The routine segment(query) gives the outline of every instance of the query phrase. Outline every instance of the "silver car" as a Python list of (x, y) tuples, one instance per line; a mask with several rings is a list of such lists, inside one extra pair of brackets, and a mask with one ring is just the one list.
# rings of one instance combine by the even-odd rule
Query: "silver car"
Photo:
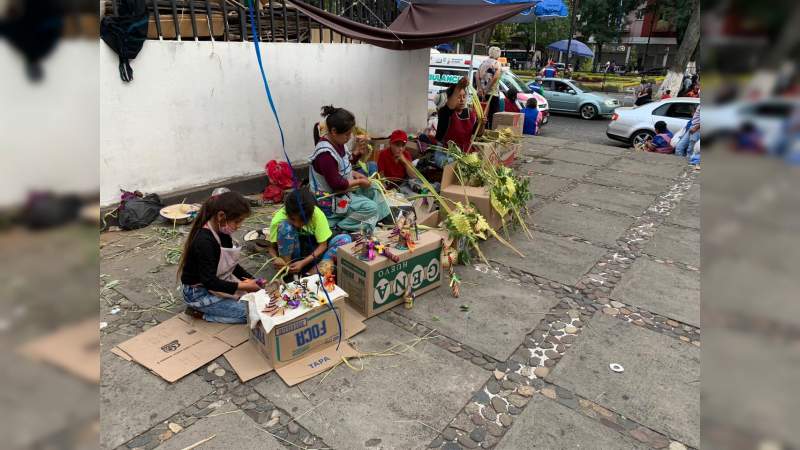
[(628, 142), (633, 146), (641, 144), (655, 136), (655, 122), (664, 121), (671, 132), (675, 133), (686, 126), (687, 121), (691, 119), (696, 109), (700, 103), (700, 99), (688, 97), (678, 97), (649, 103), (636, 107), (621, 107), (616, 109), (608, 126), (606, 134), (611, 139)]
[(541, 82), (542, 94), (548, 101), (551, 112), (560, 112), (577, 113), (584, 119), (590, 120), (602, 116), (611, 116), (620, 105), (618, 100), (601, 93), (593, 92), (578, 82), (569, 79), (555, 78), (543, 78)]

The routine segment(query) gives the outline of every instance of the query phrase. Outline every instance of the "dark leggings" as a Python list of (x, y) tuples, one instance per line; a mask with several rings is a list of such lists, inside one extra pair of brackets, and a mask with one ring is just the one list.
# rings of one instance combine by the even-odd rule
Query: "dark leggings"
[(499, 97), (493, 95), (489, 101), (488, 111), (487, 114), (488, 118), (487, 125), (489, 129), (493, 129), (493, 116), (499, 109)]

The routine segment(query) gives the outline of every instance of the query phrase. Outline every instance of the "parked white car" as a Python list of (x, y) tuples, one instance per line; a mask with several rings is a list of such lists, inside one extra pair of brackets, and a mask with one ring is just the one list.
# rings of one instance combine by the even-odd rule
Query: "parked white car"
[(789, 118), (800, 105), (797, 100), (778, 97), (773, 97), (751, 102), (738, 101), (723, 105), (705, 106), (702, 111), (702, 129), (703, 141), (708, 144), (717, 139), (723, 139), (735, 135), (746, 121), (752, 123), (761, 133), (763, 137), (763, 144), (768, 151), (774, 152), (780, 144), (786, 123)]
[(607, 128), (607, 136), (612, 139), (627, 142), (635, 146), (655, 136), (655, 122), (664, 121), (671, 132), (675, 133), (686, 126), (687, 121), (691, 119), (696, 109), (700, 103), (700, 99), (688, 97), (678, 97), (649, 103), (638, 107), (617, 107)]
[[(468, 76), (470, 63), (476, 73), (481, 63), (488, 57), (474, 54), (471, 60), (469, 54), (444, 54), (432, 49), (430, 57), (428, 95), (428, 116), (435, 114), (437, 101), (441, 101), (440, 94), (451, 85), (457, 83), (463, 76)], [(504, 94), (511, 87), (517, 88), (517, 106), (522, 110), (528, 98), (536, 98), (539, 110), (542, 116), (542, 123), (546, 124), (549, 120), (549, 107), (547, 99), (541, 95), (534, 92), (507, 67), (503, 67), (503, 73), (499, 82), (500, 91)]]

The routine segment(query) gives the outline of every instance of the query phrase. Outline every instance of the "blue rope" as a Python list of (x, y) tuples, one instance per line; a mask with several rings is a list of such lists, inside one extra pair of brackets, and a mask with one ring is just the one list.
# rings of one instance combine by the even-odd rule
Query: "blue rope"
[[(308, 223), (301, 200), (299, 190), (299, 184), (294, 167), (293, 167), (286, 148), (285, 139), (280, 119), (273, 100), (267, 79), (261, 55), (258, 36), (255, 25), (253, 1), (248, 0), (248, 5), (252, 39), (254, 43), (254, 47), (262, 79), (269, 105), (277, 124), (280, 134), (283, 154), (286, 161), (289, 166), (292, 173), (292, 182), (296, 200), (300, 211), (303, 223)], [(319, 270), (317, 263), (315, 259), (314, 264), (318, 277), (318, 289), (321, 289), (327, 300), (327, 304), (336, 317), (339, 333), (337, 345), (338, 350), (342, 340), (343, 330), (341, 320), (333, 305), (328, 293), (324, 286), (324, 281)]]

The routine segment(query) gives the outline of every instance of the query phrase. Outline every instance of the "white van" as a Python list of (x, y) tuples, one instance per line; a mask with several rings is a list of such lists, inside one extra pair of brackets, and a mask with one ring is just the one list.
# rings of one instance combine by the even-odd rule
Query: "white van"
[[(471, 63), (476, 73), (480, 65), (488, 57), (475, 55), (470, 62), (470, 54), (445, 54), (433, 49), (430, 56), (428, 96), (428, 113), (430, 117), (436, 110), (436, 99), (437, 95), (451, 85), (456, 83), (463, 77), (469, 75), (469, 67)], [(517, 105), (522, 110), (528, 98), (535, 97), (542, 116), (542, 124), (546, 124), (549, 120), (549, 106), (547, 100), (542, 96), (534, 92), (507, 67), (503, 67), (503, 73), (500, 79), (500, 89), (503, 94), (512, 86), (518, 90)]]

